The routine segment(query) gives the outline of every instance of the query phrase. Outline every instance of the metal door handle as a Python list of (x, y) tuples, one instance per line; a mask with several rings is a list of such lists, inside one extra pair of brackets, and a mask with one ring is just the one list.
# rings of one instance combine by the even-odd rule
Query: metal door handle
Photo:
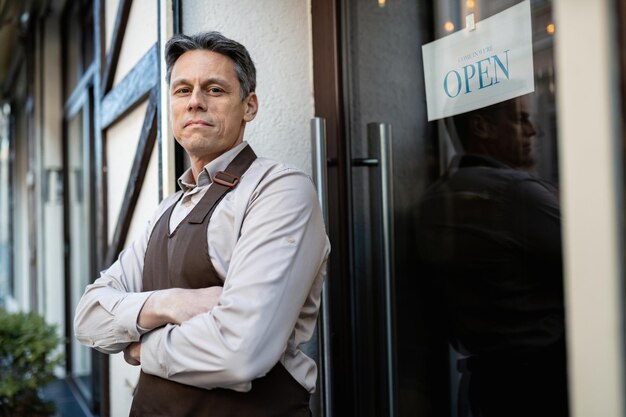
[[(388, 390), (388, 417), (395, 417), (395, 389), (396, 383), (393, 350), (395, 344), (393, 299), (394, 293), (394, 233), (393, 220), (394, 210), (392, 140), (392, 133), (391, 124), (385, 123), (369, 123), (367, 126), (369, 151), (378, 156), (380, 171), (381, 211), (382, 263), (384, 276), (386, 340), (386, 350)], [(363, 161), (371, 161), (371, 158)]]
[[(330, 318), (327, 288), (327, 282), (325, 281), (322, 288), (320, 315), (320, 346), (322, 351), (319, 355), (321, 366), (322, 375), (320, 379), (322, 384), (321, 391), (323, 395), (322, 402), (323, 417), (332, 417), (331, 362), (330, 331), (329, 316)], [(326, 124), (324, 118), (315, 117), (311, 121), (311, 127), (313, 159), (313, 177), (317, 192), (325, 224), (328, 225), (327, 190), (327, 165), (326, 142)]]

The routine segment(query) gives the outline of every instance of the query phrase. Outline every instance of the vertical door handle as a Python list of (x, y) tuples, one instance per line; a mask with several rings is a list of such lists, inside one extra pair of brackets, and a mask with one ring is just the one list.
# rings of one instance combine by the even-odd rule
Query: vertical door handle
[[(331, 358), (329, 313), (328, 286), (325, 280), (322, 289), (320, 316), (320, 342), (321, 354), (319, 354), (322, 375), (321, 376), (322, 408), (324, 417), (332, 417)], [(318, 197), (326, 226), (328, 224), (327, 191), (327, 165), (326, 142), (326, 124), (324, 118), (315, 117), (311, 121), (311, 127), (313, 159), (313, 177), (317, 190)]]
[(394, 290), (394, 233), (393, 218), (394, 212), (392, 138), (391, 124), (385, 123), (369, 123), (367, 126), (369, 151), (378, 156), (380, 170), (381, 214), (382, 262), (384, 276), (386, 341), (387, 379), (388, 411), (388, 417), (396, 417), (395, 396), (396, 382), (393, 350), (395, 345), (394, 327), (395, 317), (393, 306)]

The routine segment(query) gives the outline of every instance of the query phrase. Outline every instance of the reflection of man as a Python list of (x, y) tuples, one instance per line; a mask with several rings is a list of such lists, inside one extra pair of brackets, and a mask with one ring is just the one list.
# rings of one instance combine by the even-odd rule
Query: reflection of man
[(146, 230), (93, 285), (88, 286), (75, 314), (76, 337), (83, 343), (109, 354), (124, 350), (126, 360), (142, 369), (131, 412), (132, 416), (309, 416), (309, 394), (315, 388), (316, 364), (298, 348), (310, 338), (315, 325), (329, 247), (312, 183), (302, 172), (257, 156), (243, 140), (245, 125), (254, 119), (258, 108), (254, 65), (245, 47), (213, 31), (190, 37), (178, 34), (167, 43), (166, 54), (172, 123), (175, 137), (189, 155), (192, 167), (178, 180), (182, 190), (163, 201)]
[(536, 133), (534, 127), (530, 121), (528, 109), (527, 97), (523, 97), (496, 104), (492, 106), (461, 114), (452, 118), (456, 132), (466, 154), (477, 154), (489, 156), (507, 164), (512, 168), (519, 169), (530, 168), (534, 163), (532, 152), (532, 140)]
[[(433, 287), (441, 296), (448, 336), (455, 349), (466, 358), (459, 363), (464, 373), (463, 387), (469, 374), (469, 401), (474, 417), (531, 416), (567, 416), (560, 224), (560, 213), (555, 188), (523, 170), (533, 165), (532, 140), (535, 132), (523, 97), (454, 117), (451, 122), (465, 153), (452, 161), (450, 169), (426, 192), (421, 204), (418, 236), (420, 256), (426, 267)], [(462, 394), (460, 402), (467, 400)]]

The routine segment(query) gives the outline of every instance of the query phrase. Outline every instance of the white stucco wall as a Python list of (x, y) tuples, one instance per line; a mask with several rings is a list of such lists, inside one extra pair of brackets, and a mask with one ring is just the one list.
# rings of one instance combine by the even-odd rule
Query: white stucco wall
[[(155, 1), (133, 1), (131, 6), (118, 63), (114, 79), (114, 85), (120, 82), (158, 39), (158, 3)], [(109, 50), (113, 34), (113, 30), (119, 4), (120, 0), (107, 0), (105, 3), (105, 42), (107, 50)]]
[(247, 126), (245, 139), (254, 147), (257, 154), (290, 163), (310, 174), (311, 169), (310, 120), (314, 115), (312, 62), (311, 11), (310, 0), (302, 1), (268, 0), (213, 0), (209, 2), (202, 0), (186, 0), (183, 4), (183, 31), (187, 34), (211, 30), (216, 30), (246, 46), (254, 60), (257, 70), (257, 90), (260, 106), (256, 119)]

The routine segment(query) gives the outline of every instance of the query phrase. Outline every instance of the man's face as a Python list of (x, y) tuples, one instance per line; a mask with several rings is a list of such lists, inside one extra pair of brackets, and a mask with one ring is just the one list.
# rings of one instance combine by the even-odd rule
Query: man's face
[(524, 97), (515, 100), (511, 100), (499, 109), (493, 121), (493, 150), (497, 158), (510, 165), (515, 168), (529, 168), (534, 165), (533, 146), (533, 138), (536, 134), (534, 127), (530, 120), (527, 101)]
[(244, 125), (255, 117), (258, 105), (256, 95), (252, 92), (242, 101), (240, 94), (240, 84), (231, 59), (221, 54), (205, 50), (194, 50), (183, 53), (172, 67), (170, 87), (170, 109), (172, 128), (176, 139), (189, 155), (192, 163), (197, 166), (203, 166), (243, 141)]

